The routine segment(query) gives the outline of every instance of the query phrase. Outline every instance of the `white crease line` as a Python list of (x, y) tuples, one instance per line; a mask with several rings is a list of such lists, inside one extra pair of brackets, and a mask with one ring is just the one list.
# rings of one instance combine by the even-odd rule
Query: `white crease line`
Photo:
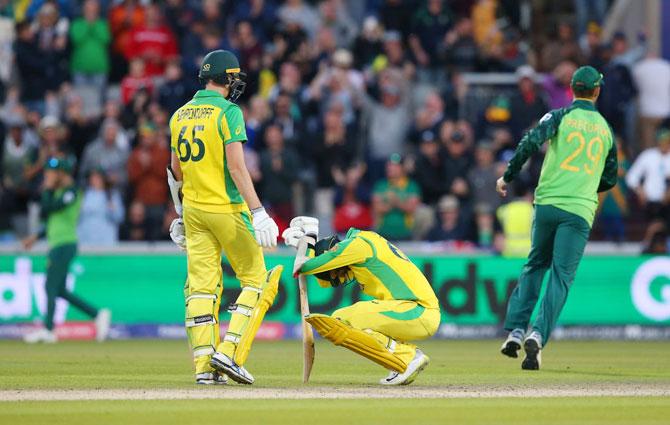
[(218, 387), (195, 390), (160, 390), (156, 389), (146, 390), (137, 389), (119, 390), (35, 390), (9, 390), (0, 391), (0, 401), (77, 401), (100, 400), (164, 400), (187, 399), (362, 399), (382, 399), (393, 398), (410, 399), (433, 398), (461, 399), (466, 398), (539, 398), (562, 397), (605, 397), (612, 396), (629, 397), (670, 396), (670, 387), (620, 387), (581, 389), (569, 388), (479, 389), (419, 388), (409, 389), (352, 389), (330, 388), (280, 389), (259, 388), (255, 389), (225, 388)]

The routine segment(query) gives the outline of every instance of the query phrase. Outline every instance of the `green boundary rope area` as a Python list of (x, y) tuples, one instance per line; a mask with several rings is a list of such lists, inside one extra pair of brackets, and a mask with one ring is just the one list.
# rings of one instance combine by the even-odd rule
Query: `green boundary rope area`
[[(670, 259), (663, 257), (586, 257), (581, 264), (560, 321), (560, 325), (620, 326), (625, 325), (670, 326), (670, 300), (663, 296), (670, 285)], [(140, 257), (131, 255), (80, 255), (69, 270), (76, 292), (97, 305), (103, 305), (111, 309), (115, 324), (181, 324), (183, 320), (183, 295), (181, 289), (186, 277), (186, 264), (184, 255), (149, 255)], [(419, 266), (432, 284), (440, 302), (443, 324), (496, 326), (504, 317), (507, 300), (525, 260), (494, 257), (448, 257), (415, 256), (411, 259)], [(46, 259), (40, 256), (26, 257), (0, 256), (0, 293), (5, 301), (0, 324), (33, 321), (39, 318), (34, 302), (37, 283), (43, 275)], [(290, 274), (293, 258), (289, 256), (267, 255), (267, 266), (285, 265), (276, 302), (266, 316), (267, 321), (298, 324), (300, 317), (296, 283)], [(309, 286), (311, 310), (316, 313), (329, 313), (364, 298), (357, 285), (334, 289), (325, 289), (312, 282)], [(224, 291), (221, 305), (223, 309), (237, 297), (240, 287), (231, 268), (224, 263)], [(70, 308), (66, 320), (82, 320), (86, 318)], [(143, 308), (138, 308), (136, 300), (140, 296)]]

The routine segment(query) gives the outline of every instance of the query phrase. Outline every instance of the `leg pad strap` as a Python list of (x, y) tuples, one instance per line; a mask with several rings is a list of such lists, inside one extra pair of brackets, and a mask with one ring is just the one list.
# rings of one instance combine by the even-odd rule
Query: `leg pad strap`
[(219, 326), (216, 316), (217, 295), (211, 294), (207, 294), (195, 293), (186, 297), (186, 316), (185, 323), (187, 334), (193, 353), (194, 358), (209, 356), (214, 353), (214, 347), (217, 345), (215, 327)]
[(267, 272), (265, 280), (260, 287), (245, 286), (234, 304), (228, 309), (231, 313), (231, 320), (228, 331), (224, 338), (224, 345), (233, 344), (232, 359), (239, 365), (243, 365), (247, 358), (253, 341), (267, 311), (272, 305), (277, 294), (279, 281), (283, 267), (277, 266)]

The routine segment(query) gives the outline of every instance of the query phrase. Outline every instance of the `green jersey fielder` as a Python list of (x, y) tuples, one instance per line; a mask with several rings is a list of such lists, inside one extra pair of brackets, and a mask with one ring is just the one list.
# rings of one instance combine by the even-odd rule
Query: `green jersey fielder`
[[(586, 66), (575, 71), (571, 84), (575, 99), (570, 106), (550, 111), (522, 139), (503, 176), (497, 181), (497, 190), (501, 195), (506, 196), (506, 185), (515, 179), (524, 163), (548, 141), (548, 146), (535, 196), (535, 201), (531, 251), (509, 301), (504, 327), (510, 333), (501, 350), (504, 355), (516, 358), (523, 342), (526, 356), (522, 363), (522, 369), (539, 370), (541, 349), (547, 342), (562, 310), (585, 248), (598, 204), (598, 193), (613, 188), (617, 179), (617, 152), (610, 127), (593, 105), (601, 90), (602, 76), (594, 67)], [(526, 335), (532, 313), (538, 301), (546, 271), (550, 271), (549, 282), (530, 333)]]
[[(105, 340), (109, 331), (110, 313), (107, 309), (98, 310), (66, 288), (68, 270), (77, 252), (77, 236), (76, 232), (81, 202), (81, 195), (70, 174), (74, 165), (67, 158), (49, 158), (45, 165), (45, 177), (41, 203), (42, 214), (46, 221), (46, 227), (45, 232), (49, 249), (47, 266), (45, 287), (47, 298), (47, 304), (43, 328), (27, 334), (24, 339), (27, 343), (46, 342), (56, 342), (57, 338), (54, 330), (54, 318), (56, 299), (60, 297), (95, 320), (97, 340)], [(26, 248), (30, 248), (37, 240), (38, 235), (34, 235), (25, 239), (23, 243)]]

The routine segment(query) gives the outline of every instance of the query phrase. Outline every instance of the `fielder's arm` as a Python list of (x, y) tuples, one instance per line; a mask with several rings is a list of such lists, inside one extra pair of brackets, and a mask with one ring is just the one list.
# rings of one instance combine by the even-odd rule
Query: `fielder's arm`
[(607, 191), (611, 189), (616, 185), (618, 177), (618, 159), (616, 142), (613, 142), (611, 149), (610, 149), (606, 158), (603, 172), (601, 176), (599, 186), (597, 190), (599, 192), (603, 192)]
[(556, 135), (562, 118), (568, 111), (564, 108), (553, 110), (544, 115), (540, 120), (537, 126), (530, 130), (524, 135), (516, 149), (514, 154), (509, 163), (507, 169), (504, 174), (503, 178), (506, 183), (509, 183), (515, 179), (519, 173), (522, 167), (529, 158), (538, 151), (545, 142)]
[(48, 214), (62, 210), (76, 200), (77, 195), (75, 187), (68, 189), (60, 195), (56, 195), (55, 189), (47, 189), (42, 193), (41, 202), (41, 214), (46, 217)]

